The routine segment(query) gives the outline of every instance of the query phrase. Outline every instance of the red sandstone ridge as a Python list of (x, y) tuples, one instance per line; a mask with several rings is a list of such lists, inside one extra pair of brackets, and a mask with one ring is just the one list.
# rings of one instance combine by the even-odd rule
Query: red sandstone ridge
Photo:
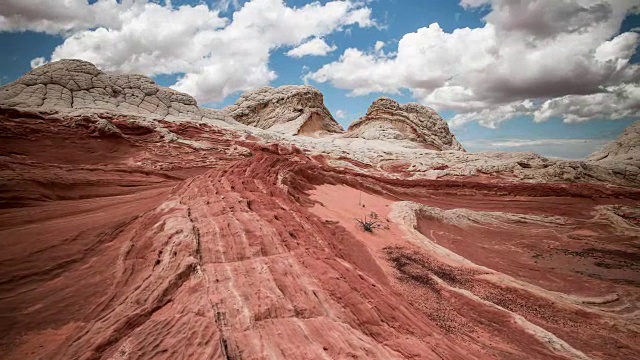
[[(635, 359), (639, 351), (640, 257), (638, 250), (640, 218), (640, 190), (634, 180), (612, 174), (607, 164), (557, 161), (531, 155), (479, 154), (388, 146), (383, 154), (376, 140), (291, 136), (187, 113), (165, 116), (100, 107), (69, 111), (36, 105), (20, 106), (0, 100), (0, 301), (0, 359)], [(375, 212), (384, 227), (366, 233), (354, 219)]]

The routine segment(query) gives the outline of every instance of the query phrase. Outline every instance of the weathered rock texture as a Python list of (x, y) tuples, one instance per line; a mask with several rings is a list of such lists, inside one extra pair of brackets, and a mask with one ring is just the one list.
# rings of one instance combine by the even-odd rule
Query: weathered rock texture
[(628, 180), (633, 183), (640, 183), (640, 121), (637, 121), (630, 126), (615, 140), (607, 145), (602, 149), (590, 155), (587, 160), (605, 167), (615, 174)]
[(143, 75), (119, 75), (107, 74), (99, 70), (92, 64), (86, 61), (65, 59), (36, 68), (16, 81), (0, 88), (0, 106), (20, 108), (33, 108), (68, 112), (74, 109), (82, 109), (92, 111), (116, 111), (120, 113), (153, 115), (160, 118), (177, 117), (199, 120), (208, 119), (228, 121), (228, 117), (219, 110), (198, 108), (196, 100), (192, 96), (155, 84), (153, 80)]
[(242, 94), (235, 104), (224, 109), (229, 115), (239, 122), (248, 125), (263, 129), (267, 129), (289, 135), (311, 135), (320, 133), (341, 133), (345, 131), (334, 119), (324, 104), (322, 93), (310, 86), (300, 86), (290, 85), (276, 88), (268, 87), (263, 87), (253, 91), (249, 91)]
[(594, 161), (619, 161), (640, 163), (640, 121), (637, 121), (631, 125), (615, 140), (607, 145), (602, 149), (590, 155), (587, 160)]
[[(410, 148), (390, 142), (357, 138), (289, 136), (233, 123), (167, 119), (158, 116), (120, 112), (71, 113), (54, 108), (0, 107), (0, 348), (1, 359), (594, 359), (636, 359), (639, 352), (640, 261), (637, 240), (640, 236), (640, 189), (598, 162), (561, 162), (530, 154), (478, 154)], [(354, 220), (375, 211), (382, 226), (368, 233)]]
[(376, 140), (392, 139), (397, 140), (407, 140), (421, 144), (425, 147), (436, 150), (453, 150), (464, 151), (463, 147), (449, 130), (447, 123), (431, 108), (414, 103), (401, 105), (394, 100), (387, 98), (378, 98), (368, 109), (367, 114), (350, 125), (345, 136)]

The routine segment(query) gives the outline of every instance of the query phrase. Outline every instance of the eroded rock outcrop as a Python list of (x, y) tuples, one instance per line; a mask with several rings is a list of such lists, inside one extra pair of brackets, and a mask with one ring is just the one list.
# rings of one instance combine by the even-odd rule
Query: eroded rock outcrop
[(276, 88), (264, 87), (243, 93), (235, 104), (223, 109), (237, 121), (241, 123), (263, 129), (267, 129), (289, 135), (311, 135), (321, 133), (341, 133), (345, 131), (335, 120), (323, 103), (323, 96), (321, 92), (310, 86), (303, 86), (289, 85)]
[(632, 182), (636, 182), (640, 181), (640, 121), (637, 121), (631, 125), (616, 139), (608, 144), (600, 150), (595, 152), (588, 157), (588, 161), (607, 167), (613, 172), (622, 176)]
[(606, 145), (605, 147), (600, 150), (595, 152), (589, 156), (587, 160), (592, 161), (613, 161), (640, 162), (640, 121), (637, 121), (626, 128), (622, 134), (615, 140)]
[(190, 95), (157, 85), (151, 78), (143, 75), (124, 75), (108, 74), (98, 69), (90, 62), (72, 59), (65, 59), (44, 65), (33, 70), (14, 82), (0, 88), (0, 106), (8, 107), (47, 110), (59, 112), (70, 112), (74, 110), (82, 110), (90, 112), (109, 111), (128, 114), (152, 115), (161, 118), (182, 118), (194, 120), (220, 120), (228, 122), (232, 120), (219, 110), (199, 108), (194, 98)]
[(407, 140), (421, 144), (430, 149), (439, 150), (452, 150), (465, 151), (462, 146), (450, 131), (446, 122), (431, 108), (414, 103), (402, 105), (390, 98), (378, 98), (368, 109), (367, 114), (350, 125), (345, 136), (376, 140)]

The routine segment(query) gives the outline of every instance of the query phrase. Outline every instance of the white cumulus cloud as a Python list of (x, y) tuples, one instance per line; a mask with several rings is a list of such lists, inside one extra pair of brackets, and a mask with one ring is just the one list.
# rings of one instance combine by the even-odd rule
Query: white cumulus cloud
[[(269, 66), (271, 52), (281, 47), (295, 47), (311, 39), (317, 39), (352, 26), (368, 27), (375, 24), (371, 17), (371, 10), (360, 1), (336, 0), (321, 3), (315, 2), (299, 7), (289, 7), (281, 0), (253, 0), (244, 2), (229, 19), (221, 15), (219, 7), (211, 7), (205, 4), (174, 6), (166, 2), (160, 4), (145, 0), (99, 0), (94, 4), (89, 4), (84, 0), (68, 0), (62, 3), (39, 0), (7, 0), (7, 6), (0, 7), (0, 31), (15, 31), (28, 30), (63, 34), (65, 41), (54, 50), (50, 57), (52, 61), (64, 58), (77, 58), (90, 61), (106, 71), (142, 73), (151, 76), (161, 74), (182, 74), (173, 88), (194, 95), (201, 102), (218, 101), (235, 92), (266, 85), (278, 76)], [(240, 6), (240, 2), (233, 1), (234, 6)]]
[(640, 86), (637, 84), (624, 84), (624, 85), (608, 87), (603, 92), (599, 93), (584, 95), (569, 95), (549, 100), (543, 103), (541, 107), (534, 112), (534, 121), (538, 122), (545, 121), (553, 117), (561, 117), (565, 122), (572, 123), (587, 121), (594, 118), (621, 119), (631, 117), (636, 117), (640, 115)]
[[(538, 0), (522, 1), (500, 0), (463, 0), (460, 4), (467, 8), (491, 6), (483, 27), (475, 28), (459, 28), (447, 33), (436, 23), (406, 34), (399, 40), (396, 53), (385, 54), (377, 43), (372, 51), (348, 47), (338, 59), (306, 74), (304, 79), (323, 83), (328, 82), (339, 88), (350, 90), (350, 95), (357, 96), (377, 92), (395, 94), (407, 88), (421, 103), (440, 109), (450, 109), (458, 114), (450, 120), (454, 127), (475, 120), (488, 127), (496, 127), (502, 122), (520, 115), (536, 116), (537, 121), (552, 116), (562, 116), (568, 122), (603, 117), (640, 116), (636, 103), (624, 96), (635, 96), (640, 78), (640, 65), (629, 63), (640, 42), (640, 35), (635, 32), (619, 33), (621, 23), (628, 14), (638, 10), (637, 1), (629, 0)], [(561, 104), (597, 101), (587, 112), (560, 113), (561, 108), (572, 108)], [(623, 106), (624, 111), (614, 111), (614, 106)], [(612, 106), (607, 106), (606, 101), (613, 101)]]
[(340, 109), (338, 110), (337, 110), (335, 114), (336, 114), (336, 118), (340, 119), (344, 119), (348, 116), (347, 115), (346, 111)]
[(93, 4), (89, 4), (87, 0), (69, 0), (61, 1), (39, 0), (3, 0), (0, 9), (0, 31), (23, 31), (28, 30), (53, 34), (68, 33), (100, 26), (115, 28), (122, 26), (122, 20), (119, 15), (123, 12), (141, 13), (147, 1), (122, 0), (120, 3), (114, 0), (98, 0)]
[(41, 66), (46, 64), (47, 62), (45, 58), (43, 57), (38, 57), (31, 60), (30, 63), (31, 68), (34, 69)]
[(290, 50), (286, 54), (291, 57), (299, 58), (310, 55), (315, 56), (324, 56), (338, 48), (334, 45), (328, 45), (323, 39), (319, 38), (314, 38)]

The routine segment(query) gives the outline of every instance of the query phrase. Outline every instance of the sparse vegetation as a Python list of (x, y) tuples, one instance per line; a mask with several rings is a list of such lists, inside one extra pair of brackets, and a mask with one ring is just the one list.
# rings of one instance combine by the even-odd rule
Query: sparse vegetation
[(381, 228), (388, 229), (388, 225), (386, 225), (382, 224), (378, 217), (378, 213), (372, 212), (368, 215), (368, 218), (366, 214), (363, 219), (355, 219), (362, 227), (364, 231), (371, 232), (373, 232), (373, 229)]

